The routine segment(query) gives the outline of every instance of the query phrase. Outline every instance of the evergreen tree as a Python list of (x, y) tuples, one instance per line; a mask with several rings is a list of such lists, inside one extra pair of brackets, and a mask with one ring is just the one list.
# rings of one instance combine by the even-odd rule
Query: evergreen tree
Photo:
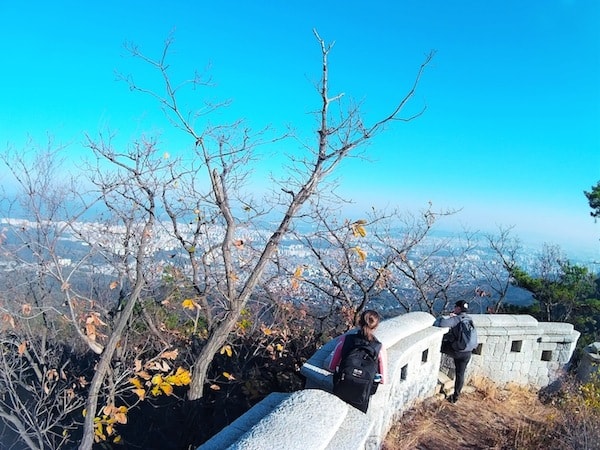
[(593, 211), (590, 212), (590, 215), (596, 219), (600, 217), (600, 181), (598, 181), (596, 185), (591, 187), (591, 191), (583, 191), (588, 200), (590, 207)]

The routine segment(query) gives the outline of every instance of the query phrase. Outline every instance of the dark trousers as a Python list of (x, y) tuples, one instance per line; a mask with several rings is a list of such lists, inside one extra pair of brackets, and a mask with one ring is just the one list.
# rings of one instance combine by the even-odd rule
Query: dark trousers
[(471, 352), (456, 352), (453, 356), (455, 367), (455, 378), (454, 393), (455, 397), (458, 397), (462, 389), (464, 384), (465, 372), (467, 365), (471, 358)]

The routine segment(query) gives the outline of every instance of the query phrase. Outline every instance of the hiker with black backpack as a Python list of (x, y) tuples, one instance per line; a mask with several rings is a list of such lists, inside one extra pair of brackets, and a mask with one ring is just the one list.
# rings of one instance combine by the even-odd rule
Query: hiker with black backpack
[(333, 372), (333, 393), (340, 398), (361, 411), (366, 413), (371, 395), (375, 393), (379, 384), (385, 383), (387, 363), (386, 353), (380, 341), (373, 334), (379, 324), (381, 318), (375, 310), (365, 310), (360, 316), (357, 330), (340, 336), (328, 368)]
[(471, 317), (467, 315), (468, 307), (468, 303), (463, 300), (460, 300), (455, 303), (454, 311), (447, 317), (442, 316), (436, 319), (434, 326), (451, 328), (443, 337), (441, 351), (453, 358), (455, 366), (455, 376), (454, 393), (447, 399), (454, 404), (458, 399), (464, 384), (464, 377), (466, 368), (471, 358), (472, 351), (478, 346), (477, 333)]

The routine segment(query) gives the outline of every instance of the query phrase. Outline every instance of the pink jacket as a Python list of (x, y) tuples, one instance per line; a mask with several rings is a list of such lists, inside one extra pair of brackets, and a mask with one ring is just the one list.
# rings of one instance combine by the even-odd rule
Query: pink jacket
[[(330, 372), (335, 372), (341, 360), (342, 354), (342, 350), (346, 335), (342, 335), (337, 338), (338, 340), (331, 360), (328, 368)], [(381, 350), (378, 356), (378, 373), (381, 374), (381, 380), (380, 384), (385, 384), (386, 380), (387, 368), (387, 355), (385, 347), (382, 346)]]

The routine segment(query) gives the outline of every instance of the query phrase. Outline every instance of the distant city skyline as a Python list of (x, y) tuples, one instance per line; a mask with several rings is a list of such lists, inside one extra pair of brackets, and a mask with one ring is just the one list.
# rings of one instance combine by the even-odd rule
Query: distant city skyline
[[(437, 53), (424, 75), (406, 115), (427, 107), (423, 115), (410, 123), (393, 123), (363, 150), (369, 162), (358, 159), (346, 160), (337, 174), (340, 195), (355, 202), (348, 214), (358, 215), (374, 206), (418, 210), (432, 202), (434, 208), (462, 210), (439, 226), (455, 229), (465, 227), (491, 233), (499, 226), (514, 226), (514, 234), (524, 241), (558, 244), (567, 252), (596, 252), (600, 259), (600, 224), (594, 223), (584, 192), (600, 181), (600, 1), (551, 0), (547, 2), (491, 1), (487, 2), (403, 1), (347, 2), (258, 3), (235, 1), (219, 3), (174, 1), (118, 2), (111, 0), (95, 4), (59, 0), (55, 2), (0, 3), (0, 44), (5, 68), (0, 75), (0, 148), (23, 149), (29, 138), (43, 146), (50, 135), (57, 144), (66, 144), (74, 166), (85, 153), (85, 132), (93, 136), (107, 129), (117, 133), (116, 145), (124, 145), (142, 134), (157, 135), (165, 152), (183, 155), (194, 145), (165, 119), (157, 104), (116, 80), (115, 72), (133, 76), (138, 83), (154, 89), (160, 84), (155, 72), (127, 55), (122, 43), (131, 41), (152, 58), (159, 58), (164, 40), (172, 33), (174, 40), (169, 57), (170, 73), (176, 83), (189, 78), (195, 70), (209, 74), (216, 87), (207, 94), (214, 100), (231, 99), (232, 105), (218, 120), (245, 118), (255, 130), (270, 125), (281, 133), (289, 123), (304, 142), (314, 143), (316, 124), (310, 112), (319, 107), (314, 85), (320, 74), (320, 50), (312, 31), (314, 27), (327, 42), (336, 42), (330, 56), (330, 95), (341, 93), (360, 102), (365, 122), (371, 123), (390, 112), (410, 87), (424, 56), (434, 49)], [(292, 139), (263, 150), (266, 157), (252, 180), (257, 191), (264, 189), (263, 180), (284, 165), (283, 155), (297, 152), (301, 146)], [(202, 97), (187, 97), (181, 106), (201, 106)], [(9, 191), (5, 167), (0, 168), (4, 189)]]

